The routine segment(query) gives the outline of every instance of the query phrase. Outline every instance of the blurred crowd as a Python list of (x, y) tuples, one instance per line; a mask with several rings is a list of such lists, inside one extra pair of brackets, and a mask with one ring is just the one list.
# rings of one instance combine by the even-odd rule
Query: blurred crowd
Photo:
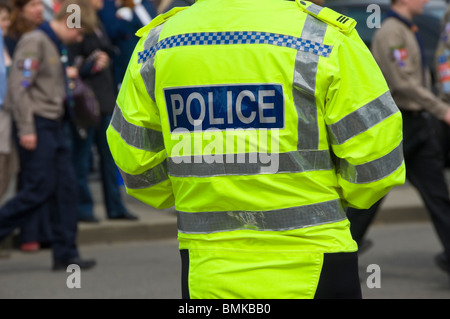
[[(35, 115), (39, 115), (35, 120), (35, 127), (25, 126), (12, 120), (13, 116), (7, 114), (8, 104), (0, 108), (0, 201), (3, 217), (21, 211), (26, 212), (20, 218), (18, 242), (22, 251), (37, 251), (44, 245), (54, 242), (55, 229), (52, 222), (55, 203), (67, 205), (56, 209), (64, 210), (74, 202), (62, 198), (55, 185), (65, 185), (55, 182), (50, 185), (56, 190), (48, 190), (37, 182), (37, 173), (50, 169), (47, 162), (45, 169), (37, 166), (30, 152), (37, 148), (36, 130), (40, 130), (40, 135), (48, 125), (43, 119), (60, 118), (50, 109), (56, 97), (51, 93), (58, 81), (64, 82), (67, 93), (63, 104), (67, 107), (61, 120), (64, 128), (64, 140), (69, 150), (66, 164), (73, 168), (76, 193), (75, 209), (77, 222), (96, 223), (100, 221), (94, 210), (94, 202), (89, 183), (89, 176), (97, 162), (101, 179), (105, 219), (135, 221), (138, 217), (125, 206), (121, 193), (121, 178), (110, 152), (106, 138), (106, 130), (111, 121), (117, 95), (124, 75), (138, 39), (135, 35), (136, 31), (149, 23), (158, 15), (176, 7), (193, 5), (194, 0), (77, 0), (83, 9), (83, 21), (91, 27), (82, 30), (82, 34), (72, 34), (72, 41), (64, 41), (71, 37), (53, 23), (54, 19), (60, 19), (65, 0), (0, 0), (0, 27), (3, 39), (3, 56), (8, 83), (6, 96), (16, 96), (30, 85), (35, 72), (40, 67), (34, 55), (37, 51), (47, 52), (48, 47), (24, 49), (23, 37), (37, 28), (50, 36), (58, 46), (61, 41), (65, 43), (59, 47), (64, 74), (56, 77), (54, 82), (39, 81), (34, 91), (41, 95), (36, 100), (47, 101)], [(98, 112), (95, 124), (83, 125), (74, 120), (73, 107), (75, 91), (83, 84), (91, 94)], [(359, 225), (356, 218), (367, 217), (360, 230), (360, 238), (353, 234), (362, 248), (367, 229), (381, 201), (368, 212), (348, 212), (354, 225)], [(448, 91), (444, 105), (448, 115), (440, 117), (450, 123), (450, 92), (450, 50), (446, 46), (444, 60), (445, 87)], [(442, 181), (440, 189), (444, 204), (435, 210), (443, 213), (446, 222), (438, 223), (447, 227), (443, 232), (447, 238), (449, 226), (448, 215), (450, 205), (447, 186), (440, 172), (436, 172)], [(406, 49), (400, 47), (390, 59), (398, 64), (400, 71), (406, 66), (408, 55)], [(437, 187), (429, 175), (414, 183), (424, 180), (432, 183), (423, 190), (432, 193), (426, 201), (427, 205), (438, 202), (432, 190)], [(446, 45), (450, 46), (450, 9), (445, 18), (444, 33)], [(15, 194), (22, 194), (16, 200), (4, 206), (5, 195), (12, 186)], [(427, 175), (430, 167), (422, 163), (417, 171)], [(422, 110), (413, 110), (411, 117), (422, 117)], [(447, 257), (442, 263), (444, 268), (450, 272)], [(46, 199), (60, 196), (59, 201), (51, 202)], [(51, 145), (41, 151), (43, 158)], [(52, 55), (48, 64), (57, 64)], [(430, 103), (423, 103), (422, 107), (426, 111)], [(312, 1), (322, 6), (325, 0)], [(402, 110), (404, 118), (411, 111)], [(450, 248), (450, 238), (443, 240)], [(416, 135), (417, 130), (413, 127), (411, 135)], [(431, 165), (441, 168), (440, 156), (439, 163)], [(18, 115), (27, 120), (27, 114)], [(408, 85), (409, 89), (421, 85)], [(0, 218), (0, 242), (2, 233)], [(426, 91), (431, 100), (431, 92)], [(27, 44), (32, 47), (32, 40)], [(414, 171), (409, 165), (409, 172)]]
[[(121, 178), (110, 153), (106, 140), (106, 129), (109, 124), (114, 109), (116, 96), (130, 58), (138, 39), (134, 34), (138, 29), (146, 25), (159, 14), (167, 11), (174, 7), (191, 5), (195, 0), (81, 0), (76, 2), (83, 5), (83, 19), (94, 26), (92, 31), (84, 32), (82, 42), (75, 41), (66, 45), (67, 59), (64, 63), (68, 90), (72, 89), (76, 78), (93, 94), (99, 112), (95, 125), (81, 126), (70, 117), (70, 95), (65, 99), (66, 111), (64, 118), (64, 130), (71, 155), (71, 163), (66, 163), (73, 166), (77, 183), (77, 222), (97, 223), (100, 219), (94, 213), (94, 203), (89, 184), (89, 176), (95, 166), (99, 170), (101, 178), (106, 219), (137, 221), (138, 216), (128, 211), (123, 202), (121, 192)], [(3, 56), (9, 83), (12, 68), (19, 67), (20, 87), (28, 85), (38, 62), (34, 59), (30, 50), (22, 61), (14, 61), (14, 55), (18, 44), (24, 35), (43, 26), (53, 20), (60, 10), (64, 0), (0, 0), (0, 26), (3, 37)], [(6, 120), (3, 113), (0, 119), (0, 200), (4, 201), (7, 190), (13, 188), (15, 193), (22, 191), (29, 197), (33, 195), (28, 191), (30, 176), (33, 171), (23, 169), (28, 166), (31, 159), (26, 152), (36, 147), (32, 134), (16, 134), (22, 127), (13, 121), (11, 116)], [(52, 242), (51, 215), (51, 205), (46, 202), (33, 208), (34, 212), (27, 215), (19, 230), (18, 243), (23, 251), (35, 251)], [(10, 85), (5, 89), (17, 92), (17, 87)], [(16, 135), (21, 135), (20, 141)]]

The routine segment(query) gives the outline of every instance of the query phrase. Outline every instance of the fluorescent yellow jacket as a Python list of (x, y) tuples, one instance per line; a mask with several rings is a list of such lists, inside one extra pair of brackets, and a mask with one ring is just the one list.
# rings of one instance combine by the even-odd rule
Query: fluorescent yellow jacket
[(180, 247), (192, 250), (211, 248), (263, 251), (276, 247), (275, 251), (298, 251), (327, 252), (355, 251), (357, 247), (350, 234), (344, 207), (368, 208), (394, 186), (404, 184), (405, 172), (402, 151), (402, 119), (379, 69), (369, 51), (356, 33), (354, 20), (305, 1), (260, 0), (199, 0), (189, 8), (176, 8), (158, 17), (136, 34), (141, 37), (132, 57), (119, 94), (114, 115), (107, 133), (110, 149), (123, 177), (128, 193), (156, 208), (175, 207), (177, 211)]

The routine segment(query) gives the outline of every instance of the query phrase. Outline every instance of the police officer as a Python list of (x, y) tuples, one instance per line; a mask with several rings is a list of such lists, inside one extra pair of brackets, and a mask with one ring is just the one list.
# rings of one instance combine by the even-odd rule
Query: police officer
[[(92, 268), (96, 264), (95, 260), (82, 259), (79, 255), (76, 240), (77, 233), (76, 188), (76, 181), (62, 124), (64, 112), (63, 102), (66, 95), (63, 58), (65, 44), (82, 40), (84, 28), (70, 28), (66, 22), (69, 15), (68, 6), (77, 2), (66, 1), (61, 12), (56, 15), (54, 20), (44, 23), (35, 30), (23, 35), (16, 48), (11, 71), (8, 82), (8, 90), (5, 104), (11, 108), (17, 128), (22, 186), (19, 192), (0, 209), (0, 240), (4, 238), (20, 225), (42, 205), (48, 204), (51, 211), (53, 270), (65, 270), (69, 264), (76, 264), (82, 269)], [(85, 23), (86, 15), (81, 16), (82, 27), (91, 26)]]
[[(397, 0), (392, 2), (391, 9), (381, 27), (375, 34), (372, 44), (372, 52), (382, 71), (385, 76), (393, 97), (401, 111), (403, 119), (404, 142), (403, 147), (407, 170), (406, 177), (418, 191), (424, 201), (444, 250), (436, 259), (441, 268), (448, 270), (448, 258), (450, 258), (450, 205), (449, 194), (444, 173), (444, 166), (441, 150), (432, 125), (432, 116), (450, 125), (450, 106), (436, 97), (430, 89), (430, 77), (425, 64), (424, 54), (417, 27), (412, 22), (413, 17), (422, 13), (424, 6), (429, 0)], [(348, 216), (352, 225), (352, 233), (356, 241), (362, 243), (369, 225), (380, 205), (381, 201), (368, 210), (364, 211), (349, 209)]]
[(368, 208), (394, 186), (403, 183), (405, 174), (402, 150), (401, 114), (392, 99), (380, 70), (355, 30), (355, 20), (306, 1), (262, 0), (200, 0), (186, 8), (176, 8), (156, 18), (137, 33), (141, 38), (132, 57), (119, 94), (114, 115), (107, 132), (111, 151), (122, 174), (128, 193), (156, 208), (176, 207), (182, 263), (182, 293), (184, 298), (361, 298), (356, 252), (358, 247), (351, 237), (344, 207)]

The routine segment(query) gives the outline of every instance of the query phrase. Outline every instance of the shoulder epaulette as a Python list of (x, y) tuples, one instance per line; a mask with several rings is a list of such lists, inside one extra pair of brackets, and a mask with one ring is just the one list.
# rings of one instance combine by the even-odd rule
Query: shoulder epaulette
[(150, 23), (143, 27), (138, 30), (135, 34), (136, 36), (141, 37), (148, 31), (153, 28), (163, 23), (176, 14), (183, 10), (189, 8), (187, 7), (175, 7), (163, 14), (161, 14), (154, 18)]
[(356, 21), (351, 18), (341, 14), (329, 8), (320, 6), (308, 1), (299, 0), (295, 0), (298, 5), (301, 9), (307, 13), (328, 24), (333, 26), (342, 32), (346, 33), (350, 33), (354, 29), (356, 25)]

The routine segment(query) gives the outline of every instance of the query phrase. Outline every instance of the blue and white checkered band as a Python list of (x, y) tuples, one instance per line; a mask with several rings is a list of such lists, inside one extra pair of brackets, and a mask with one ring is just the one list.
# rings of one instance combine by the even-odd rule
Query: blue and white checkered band
[(202, 45), (221, 45), (244, 44), (265, 44), (286, 47), (315, 54), (319, 56), (328, 57), (332, 50), (332, 46), (288, 35), (277, 34), (265, 32), (240, 31), (238, 32), (206, 32), (182, 34), (163, 39), (150, 49), (142, 51), (138, 53), (138, 63), (143, 63), (154, 56), (158, 50), (181, 46)]

